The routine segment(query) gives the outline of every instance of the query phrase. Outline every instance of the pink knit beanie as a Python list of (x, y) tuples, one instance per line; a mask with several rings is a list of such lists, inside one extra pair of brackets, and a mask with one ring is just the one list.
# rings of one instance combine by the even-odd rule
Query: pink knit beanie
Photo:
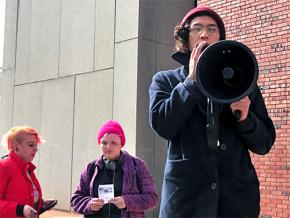
[(103, 124), (98, 133), (97, 138), (98, 144), (100, 144), (100, 141), (103, 136), (107, 133), (112, 133), (116, 134), (120, 137), (121, 141), (121, 145), (124, 146), (126, 141), (125, 135), (123, 130), (121, 126), (117, 121), (113, 120), (110, 120)]

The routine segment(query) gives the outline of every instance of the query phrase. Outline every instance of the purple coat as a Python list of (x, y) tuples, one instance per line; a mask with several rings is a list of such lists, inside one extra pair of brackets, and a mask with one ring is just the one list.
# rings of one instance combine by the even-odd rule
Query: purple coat
[[(156, 207), (158, 202), (158, 196), (155, 185), (149, 170), (143, 160), (139, 158), (131, 156), (130, 154), (123, 150), (123, 155), (121, 156), (120, 161), (121, 166), (124, 173), (123, 179), (122, 196), (126, 204), (126, 208), (121, 210), (122, 218), (127, 218), (131, 217), (138, 218), (145, 218), (145, 211), (152, 209)], [(86, 167), (81, 174), (80, 181), (71, 199), (71, 205), (74, 210), (79, 213), (84, 214), (90, 214), (94, 213), (90, 210), (90, 201), (93, 197), (92, 198), (93, 188), (93, 184), (99, 169), (103, 168), (102, 155), (97, 160), (91, 161)], [(136, 168), (134, 164), (134, 160), (135, 158)], [(135, 173), (135, 168), (137, 175), (137, 177)], [(138, 178), (138, 186), (137, 184), (137, 180)], [(140, 190), (137, 190), (139, 186)]]

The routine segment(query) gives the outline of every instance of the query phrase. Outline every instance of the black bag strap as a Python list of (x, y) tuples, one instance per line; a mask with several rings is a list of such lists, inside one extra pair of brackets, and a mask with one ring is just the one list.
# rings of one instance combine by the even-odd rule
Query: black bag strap
[(89, 170), (89, 176), (90, 180), (91, 180), (95, 171), (96, 165), (95, 161), (93, 161)]
[(4, 155), (0, 158), (2, 159), (6, 159), (8, 156), (8, 154)]
[(137, 187), (139, 191), (140, 192), (141, 192), (140, 183), (138, 175), (137, 164), (136, 165), (136, 160), (133, 156), (132, 159), (133, 157), (134, 168), (134, 172), (136, 177)]
[(219, 129), (219, 114), (220, 112), (215, 110), (214, 103), (213, 101), (208, 98), (207, 101), (207, 124), (206, 128), (207, 134), (207, 140), (209, 148), (213, 151), (215, 151), (218, 149), (219, 143), (218, 137)]

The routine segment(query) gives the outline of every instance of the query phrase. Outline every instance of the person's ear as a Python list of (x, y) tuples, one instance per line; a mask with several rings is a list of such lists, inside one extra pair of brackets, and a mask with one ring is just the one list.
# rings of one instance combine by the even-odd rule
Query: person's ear
[(12, 143), (12, 147), (14, 151), (18, 151), (19, 149), (19, 144), (17, 142), (13, 141)]
[(190, 31), (188, 27), (181, 27), (179, 30), (174, 33), (175, 39), (179, 40), (180, 41), (185, 44), (189, 43), (188, 42), (189, 37), (189, 33)]

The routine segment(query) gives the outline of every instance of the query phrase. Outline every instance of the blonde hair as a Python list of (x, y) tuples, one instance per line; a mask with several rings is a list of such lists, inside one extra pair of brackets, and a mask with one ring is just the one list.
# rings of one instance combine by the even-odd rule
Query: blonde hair
[(13, 141), (16, 141), (20, 143), (23, 139), (23, 135), (26, 134), (33, 135), (36, 137), (37, 141), (37, 145), (38, 145), (45, 142), (42, 138), (40, 134), (33, 128), (29, 126), (24, 125), (22, 126), (16, 126), (11, 128), (7, 133), (3, 135), (1, 144), (3, 145), (1, 146), (7, 147), (9, 151), (11, 151), (13, 150), (13, 146), (12, 145)]

